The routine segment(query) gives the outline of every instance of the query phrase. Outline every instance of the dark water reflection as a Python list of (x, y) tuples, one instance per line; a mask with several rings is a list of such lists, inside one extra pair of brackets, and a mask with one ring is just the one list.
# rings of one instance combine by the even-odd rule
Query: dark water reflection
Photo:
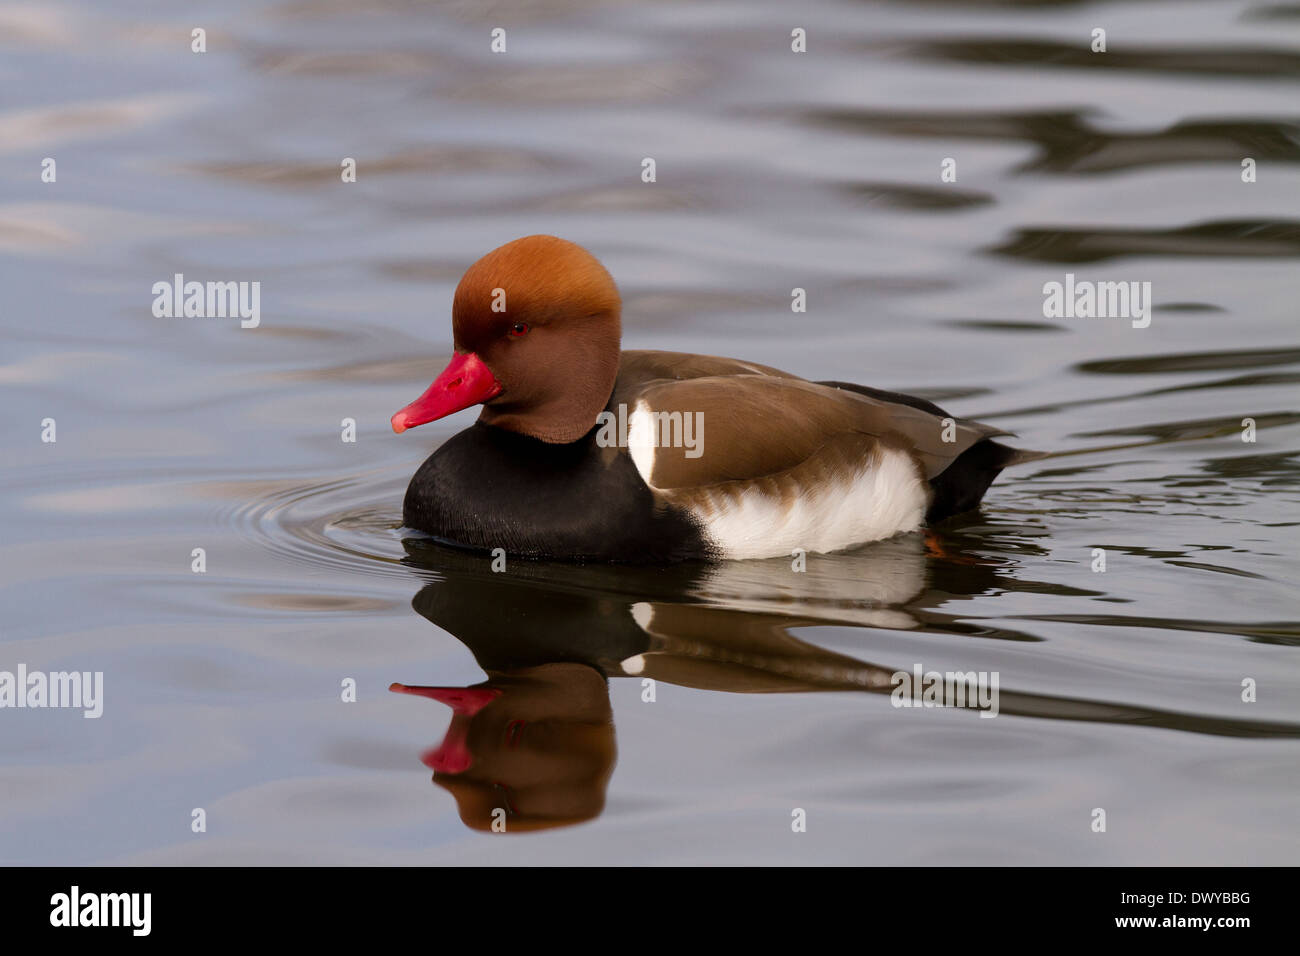
[(1293, 51), (1266, 47), (1225, 48), (1222, 44), (1181, 47), (1148, 45), (1136, 48), (1108, 49), (1104, 55), (1097, 55), (1085, 44), (1070, 44), (1041, 40), (1020, 40), (999, 38), (994, 42), (975, 40), (946, 40), (919, 44), (912, 48), (913, 54), (968, 63), (1010, 65), (1044, 68), (1078, 68), (1107, 71), (1149, 71), (1164, 74), (1192, 73), (1223, 76), (1300, 77), (1300, 55)]
[(859, 134), (952, 140), (1025, 141), (1037, 147), (1038, 155), (1021, 166), (1021, 170), (1079, 174), (1112, 172), (1170, 165), (1221, 161), (1234, 165), (1244, 156), (1276, 162), (1300, 163), (1300, 127), (1294, 118), (1276, 119), (1182, 121), (1160, 131), (1107, 131), (1093, 115), (1080, 111), (1057, 113), (900, 112), (894, 111), (836, 110), (800, 114), (803, 121)]
[[(411, 602), (416, 612), (464, 644), (488, 679), (465, 688), (394, 685), (392, 690), (428, 697), (450, 706), (454, 715), (441, 744), (423, 756), (435, 782), (455, 796), (465, 824), (489, 831), (496, 811), (503, 833), (580, 823), (600, 813), (615, 757), (615, 729), (605, 681), (626, 678), (728, 693), (850, 692), (892, 695), (895, 672), (911, 670), (911, 662), (875, 663), (832, 651), (791, 633), (820, 623), (862, 628), (923, 629), (995, 640), (1039, 641), (1023, 631), (962, 626), (961, 599), (1004, 590), (1080, 596), (1088, 593), (1016, 577), (1010, 562), (926, 552), (921, 535), (910, 535), (821, 561), (822, 571), (794, 572), (786, 559), (664, 568), (586, 568), (530, 562), (493, 572), (489, 557), (459, 552), (419, 538), (406, 538), (407, 564), (429, 579)], [(1300, 725), (1171, 712), (1112, 702), (1029, 693), (1001, 687), (998, 713), (1011, 716), (1124, 724), (1233, 737), (1300, 737)], [(1093, 626), (1162, 627), (1247, 634), (1252, 640), (1293, 642), (1300, 638), (1300, 624), (1238, 628), (1231, 624), (1094, 614), (1076, 620)], [(960, 548), (964, 537), (957, 530), (940, 537), (943, 549)], [(1030, 620), (1075, 621), (1065, 615)]]
[(1290, 257), (1300, 255), (1300, 221), (1249, 220), (1212, 222), (1170, 229), (1022, 229), (1008, 242), (991, 250), (999, 254), (1037, 261), (1068, 263), (1097, 263), (1121, 256), (1159, 255), (1163, 256), (1228, 257)]

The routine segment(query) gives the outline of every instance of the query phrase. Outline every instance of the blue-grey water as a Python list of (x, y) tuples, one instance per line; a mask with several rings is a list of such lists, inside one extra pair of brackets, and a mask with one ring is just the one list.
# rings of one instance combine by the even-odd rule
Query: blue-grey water
[[(0, 863), (812, 863), (1229, 864), (1294, 862), (1298, 847), (1300, 411), (1300, 6), (1283, 2), (544, 2), (517, 4), (253, 0), (189, 3), (0, 3), (0, 323), (3, 327), (0, 670), (103, 672), (103, 716), (67, 709), (0, 709)], [(531, 232), (566, 236), (598, 254), (622, 287), (626, 346), (741, 356), (807, 376), (912, 391), (1058, 455), (1003, 474), (980, 511), (939, 529), (832, 556), (811, 555), (802, 575), (787, 560), (657, 570), (486, 563), (402, 535), (401, 493), (423, 456), (473, 419), (471, 412), (395, 437), (387, 418), (426, 387), (450, 354), (450, 297), (461, 272), (485, 250)], [(1000, 674), (1000, 714), (891, 706), (889, 674), (914, 667)], [(155, 317), (153, 284), (188, 279), (261, 282), (261, 320)], [(1043, 286), (1077, 280), (1151, 282), (1152, 319), (1045, 317)], [(463, 715), (392, 685), (486, 688), (492, 704)], [(791, 312), (791, 289), (806, 289), (807, 312)], [(506, 834), (484, 829), (505, 808)]]

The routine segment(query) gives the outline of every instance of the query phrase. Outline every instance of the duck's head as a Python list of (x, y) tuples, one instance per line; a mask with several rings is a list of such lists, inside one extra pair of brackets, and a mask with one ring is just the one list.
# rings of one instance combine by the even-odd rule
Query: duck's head
[(590, 431), (608, 401), (618, 370), (621, 334), (619, 294), (613, 280), (598, 260), (579, 245), (551, 236), (537, 235), (515, 240), (486, 254), (467, 270), (455, 292), (452, 317), (455, 357), (421, 397), (392, 416), (392, 428), (398, 433), (480, 403), (484, 405), (479, 421), (550, 442), (571, 442)]

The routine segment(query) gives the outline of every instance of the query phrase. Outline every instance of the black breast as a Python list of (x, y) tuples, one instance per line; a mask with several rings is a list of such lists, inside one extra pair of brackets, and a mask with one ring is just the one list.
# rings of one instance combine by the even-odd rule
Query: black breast
[(508, 555), (558, 559), (660, 563), (710, 556), (696, 522), (684, 512), (657, 503), (626, 452), (596, 445), (595, 428), (583, 438), (570, 444), (553, 444), (478, 423), (451, 438), (423, 463), (408, 485), (402, 514), (405, 525), (457, 545), (487, 551), (501, 547)]

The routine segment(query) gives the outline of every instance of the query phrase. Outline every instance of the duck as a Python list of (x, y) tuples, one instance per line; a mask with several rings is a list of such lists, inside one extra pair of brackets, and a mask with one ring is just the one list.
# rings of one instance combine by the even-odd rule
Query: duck
[(953, 416), (926, 399), (842, 381), (814, 381), (748, 360), (669, 351), (622, 349), (622, 299), (612, 276), (592, 253), (576, 243), (550, 235), (529, 235), (484, 254), (463, 274), (451, 303), (454, 356), (426, 390), (390, 418), (395, 434), (480, 405), (477, 421), (441, 444), (413, 474), (403, 501), (403, 525), (453, 548), (534, 559), (644, 564), (751, 559), (838, 552), (925, 528), (977, 507), (996, 476), (1006, 467), (1044, 456), (995, 441), (1009, 432)]

